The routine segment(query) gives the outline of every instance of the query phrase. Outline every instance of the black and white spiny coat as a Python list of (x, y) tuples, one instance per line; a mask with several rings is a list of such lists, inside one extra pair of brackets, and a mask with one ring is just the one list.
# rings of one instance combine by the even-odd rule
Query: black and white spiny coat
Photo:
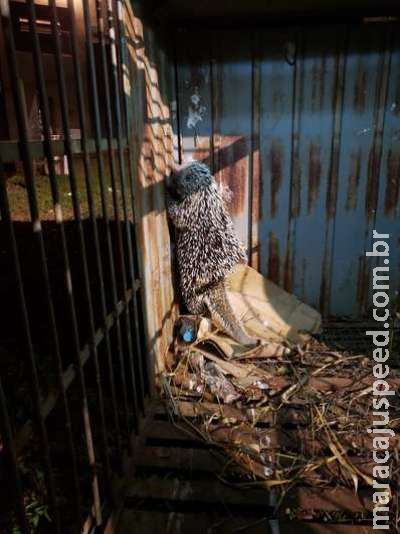
[(214, 319), (223, 326), (226, 332), (245, 344), (253, 344), (253, 340), (247, 336), (243, 329), (238, 325), (226, 300), (222, 282), (238, 263), (247, 263), (246, 252), (235, 233), (232, 221), (220, 192), (207, 166), (198, 162), (194, 162), (174, 172), (169, 180), (167, 200), (168, 214), (177, 230), (177, 238), (176, 251), (179, 269), (181, 293), (189, 312), (195, 314), (205, 314), (209, 312)]

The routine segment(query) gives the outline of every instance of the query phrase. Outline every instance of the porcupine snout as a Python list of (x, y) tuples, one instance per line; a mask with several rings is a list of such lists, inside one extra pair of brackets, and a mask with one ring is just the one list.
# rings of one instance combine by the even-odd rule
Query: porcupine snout
[(168, 192), (172, 192), (174, 188), (175, 179), (174, 178), (175, 170), (173, 169), (171, 169), (170, 173), (165, 176), (165, 186)]
[(184, 165), (174, 164), (171, 168), (170, 172), (169, 174), (165, 176), (165, 186), (167, 191), (172, 197), (176, 198), (178, 195), (177, 181), (177, 177), (179, 173), (184, 167)]

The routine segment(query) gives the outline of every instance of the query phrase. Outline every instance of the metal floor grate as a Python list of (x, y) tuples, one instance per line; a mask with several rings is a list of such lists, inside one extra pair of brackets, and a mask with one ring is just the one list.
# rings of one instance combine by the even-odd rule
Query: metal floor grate
[[(372, 357), (372, 352), (375, 347), (371, 336), (366, 336), (366, 331), (376, 329), (376, 323), (366, 322), (357, 322), (349, 323), (345, 322), (337, 323), (339, 322), (332, 323), (328, 322), (323, 325), (323, 331), (317, 338), (333, 349), (344, 351), (354, 354), (364, 354)], [(391, 361), (399, 365), (400, 361), (400, 327), (397, 323), (391, 327)]]

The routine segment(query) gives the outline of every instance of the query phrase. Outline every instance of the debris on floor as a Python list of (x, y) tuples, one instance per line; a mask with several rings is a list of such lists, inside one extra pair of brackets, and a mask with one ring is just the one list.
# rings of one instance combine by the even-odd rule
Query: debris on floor
[[(310, 336), (307, 342), (296, 344), (281, 340), (267, 343), (249, 350), (222, 333), (206, 318), (184, 316), (179, 319), (178, 334), (167, 358), (168, 370), (162, 378), (163, 393), (169, 412), (176, 422), (184, 422), (208, 443), (222, 448), (228, 457), (248, 474), (248, 483), (256, 483), (278, 490), (278, 505), (296, 486), (351, 490), (356, 497), (360, 490), (369, 490), (373, 483), (372, 435), (366, 432), (373, 422), (372, 386), (374, 380), (372, 359), (363, 354), (351, 354), (334, 350)], [(400, 404), (396, 394), (390, 409), (390, 427), (396, 432), (390, 439), (393, 489), (399, 487)], [(396, 392), (400, 390), (400, 371), (392, 369), (388, 382)], [(182, 331), (191, 331), (189, 343)], [(367, 512), (374, 505), (369, 502)]]

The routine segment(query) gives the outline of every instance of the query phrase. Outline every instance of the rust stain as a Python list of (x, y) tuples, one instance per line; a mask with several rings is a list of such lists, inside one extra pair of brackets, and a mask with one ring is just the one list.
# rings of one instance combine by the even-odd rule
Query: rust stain
[(327, 189), (326, 203), (327, 209), (327, 217), (329, 221), (335, 218), (336, 214), (338, 184), (340, 148), (341, 136), (341, 119), (342, 105), (344, 93), (344, 80), (345, 62), (344, 53), (340, 52), (337, 56), (335, 62), (335, 79), (334, 92), (332, 102), (332, 108), (334, 115), (334, 128), (332, 142), (332, 152), (330, 162), (329, 177), (329, 181)]
[(335, 218), (336, 212), (338, 181), (339, 155), (339, 149), (337, 145), (335, 145), (333, 151), (330, 168), (329, 177), (329, 182), (327, 190), (326, 204), (327, 208), (327, 217), (329, 221)]
[[(272, 110), (276, 113), (277, 113), (282, 110), (284, 102), (284, 97), (281, 91), (279, 90), (273, 90), (272, 99)], [(272, 87), (279, 86), (279, 78), (276, 76), (274, 76), (271, 81), (271, 83)]]
[[(324, 93), (325, 87), (326, 62), (326, 58), (325, 54), (322, 58), (318, 58), (316, 58), (315, 62), (312, 68), (312, 83), (311, 94), (312, 110), (315, 111), (321, 110), (323, 106)], [(322, 61), (319, 63), (319, 59)]]
[(322, 60), (320, 72), (320, 82), (319, 105), (319, 109), (322, 110), (323, 106), (324, 97), (325, 91), (325, 79), (327, 70), (326, 65), (327, 58), (325, 54), (324, 54), (322, 58)]
[(292, 188), (291, 211), (291, 217), (294, 218), (298, 217), (300, 213), (301, 204), (300, 200), (301, 190), (301, 176), (300, 159), (298, 154), (294, 152), (292, 162)]
[(369, 281), (369, 277), (368, 258), (364, 255), (359, 257), (358, 269), (357, 284), (357, 301), (361, 309), (365, 309), (367, 305), (368, 297)]
[(277, 238), (273, 232), (269, 232), (268, 251), (268, 278), (277, 284), (279, 284), (280, 278), (280, 266), (279, 247), (279, 243)]
[(305, 293), (306, 285), (306, 281), (307, 263), (307, 259), (305, 258), (302, 259), (301, 272), (301, 288), (302, 294), (301, 292), (302, 297)]
[(252, 225), (254, 237), (253, 241), (259, 242), (257, 223), (262, 217), (261, 187), (262, 185), (260, 145), (261, 113), (261, 70), (260, 61), (258, 55), (258, 45), (253, 60), (253, 72), (252, 111), (251, 153), (252, 173), (251, 179), (252, 183), (251, 192)]
[(293, 286), (293, 271), (292, 258), (290, 250), (288, 250), (285, 257), (284, 268), (284, 289), (289, 292), (292, 292)]
[(350, 174), (348, 178), (348, 182), (346, 202), (345, 208), (347, 211), (355, 209), (357, 204), (357, 193), (360, 179), (361, 169), (361, 162), (362, 152), (360, 148), (357, 152), (352, 152), (350, 156)]
[(311, 142), (309, 150), (309, 177), (308, 200), (308, 213), (311, 213), (318, 195), (320, 186), (321, 174), (321, 166), (320, 155), (321, 149), (319, 145), (312, 143)]
[(389, 150), (387, 160), (387, 165), (385, 197), (385, 214), (390, 215), (396, 208), (397, 204), (399, 200), (400, 184), (400, 153), (394, 152), (391, 150)]
[(324, 257), (322, 267), (321, 279), (319, 301), (319, 311), (325, 316), (327, 315), (329, 306), (330, 290), (330, 273), (328, 265), (327, 256), (327, 250), (325, 249)]
[(397, 80), (396, 88), (395, 93), (395, 97), (394, 101), (391, 105), (391, 109), (393, 113), (397, 116), (399, 116), (400, 114), (400, 75)]
[(375, 144), (370, 151), (368, 165), (368, 173), (367, 190), (365, 206), (366, 216), (368, 221), (374, 218), (374, 215), (377, 207), (379, 187), (378, 183), (379, 179), (380, 163), (380, 155)]
[(277, 212), (278, 205), (278, 201), (277, 197), (282, 183), (282, 168), (283, 148), (280, 142), (274, 140), (271, 144), (270, 152), (269, 157), (270, 163), (271, 185), (270, 207), (271, 213), (272, 218), (274, 218)]
[(311, 94), (312, 108), (314, 111), (316, 107), (315, 103), (316, 104), (318, 89), (319, 76), (318, 75), (318, 66), (316, 62), (315, 62), (312, 67), (312, 81)]
[[(204, 74), (202, 73), (200, 64), (196, 65), (192, 64), (190, 70), (190, 80), (187, 85), (191, 88), (196, 88), (201, 89), (204, 85)], [(196, 59), (193, 60), (196, 61)]]
[(258, 148), (253, 154), (253, 170), (252, 193), (252, 205), (253, 221), (261, 220), (262, 216), (262, 205), (261, 200), (262, 196), (262, 183), (261, 178), (262, 174), (260, 152)]
[(354, 87), (353, 106), (355, 111), (359, 113), (363, 113), (365, 109), (366, 99), (366, 94), (367, 74), (360, 64), (358, 69), (356, 81)]
[(257, 270), (260, 270), (260, 245), (259, 226), (258, 224), (262, 215), (262, 194), (261, 171), (260, 151), (257, 147), (255, 151), (253, 148), (252, 161), (252, 177), (251, 200), (251, 239), (250, 248), (251, 252), (250, 256), (251, 262), (251, 266)]
[(203, 138), (197, 139), (196, 143), (195, 148), (192, 153), (193, 159), (201, 161), (207, 165), (211, 168), (211, 147), (210, 138), (206, 137), (208, 138)]
[(220, 172), (219, 174), (221, 181), (230, 188), (233, 194), (229, 208), (232, 215), (242, 214), (246, 208), (245, 202), (246, 198), (247, 185), (249, 176), (249, 163), (248, 159), (249, 151), (249, 140), (244, 137), (231, 137), (225, 136), (222, 140), (223, 147), (218, 151), (218, 164)]

